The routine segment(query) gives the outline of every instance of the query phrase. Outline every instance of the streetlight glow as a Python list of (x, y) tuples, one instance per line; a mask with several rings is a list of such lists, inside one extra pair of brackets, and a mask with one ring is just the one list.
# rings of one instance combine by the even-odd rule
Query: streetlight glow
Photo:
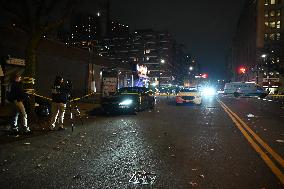
[(161, 63), (165, 63), (165, 60), (163, 59), (161, 59)]
[(265, 54), (262, 54), (261, 57), (264, 58), (268, 55)]
[(189, 70), (192, 71), (193, 69), (192, 65), (191, 67), (190, 65)]

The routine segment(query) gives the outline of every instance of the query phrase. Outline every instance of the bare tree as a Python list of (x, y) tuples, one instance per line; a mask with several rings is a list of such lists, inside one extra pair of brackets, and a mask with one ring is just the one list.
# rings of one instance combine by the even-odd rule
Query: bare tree
[[(75, 0), (0, 0), (0, 10), (5, 11), (7, 16), (14, 26), (23, 30), (26, 32), (28, 37), (25, 49), (25, 70), (24, 74), (25, 78), (25, 87), (29, 92), (34, 93), (34, 79), (36, 74), (37, 56), (37, 51), (40, 44), (45, 35), (52, 31), (61, 26), (68, 17), (72, 11), (73, 7), (75, 4)], [(34, 110), (35, 99), (31, 98), (30, 108), (27, 110), (32, 118), (30, 121), (35, 120), (36, 117), (33, 110)]]
[[(1, 0), (1, 8), (8, 13), (9, 18), (15, 26), (23, 30), (27, 33), (28, 37), (27, 44), (25, 50), (25, 76), (31, 80), (35, 78), (37, 61), (37, 51), (40, 44), (45, 35), (59, 27), (63, 24), (66, 19), (70, 14), (75, 3), (75, 0)], [(33, 89), (35, 87), (32, 85), (26, 87), (30, 88), (28, 89)]]

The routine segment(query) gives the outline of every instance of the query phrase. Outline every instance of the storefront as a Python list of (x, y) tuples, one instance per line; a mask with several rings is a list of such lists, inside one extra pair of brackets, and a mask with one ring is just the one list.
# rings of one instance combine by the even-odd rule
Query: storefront
[(268, 90), (270, 94), (277, 94), (279, 90), (280, 83), (280, 79), (278, 78), (263, 78), (263, 88), (267, 90), (267, 92)]

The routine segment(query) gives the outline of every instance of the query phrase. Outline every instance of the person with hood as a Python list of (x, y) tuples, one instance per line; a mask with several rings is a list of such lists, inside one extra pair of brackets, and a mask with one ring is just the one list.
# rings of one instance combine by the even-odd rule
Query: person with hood
[(18, 119), (20, 114), (22, 124), (24, 129), (24, 133), (27, 134), (31, 134), (31, 131), (29, 127), (28, 126), (28, 120), (26, 110), (24, 105), (24, 101), (28, 99), (28, 95), (24, 92), (23, 85), (23, 84), (21, 81), (21, 75), (17, 73), (18, 74), (14, 74), (11, 78), (10, 84), (8, 85), (7, 94), (7, 99), (12, 103), (15, 105), (15, 111), (12, 120), (11, 131), (12, 129), (13, 134), (19, 134)]

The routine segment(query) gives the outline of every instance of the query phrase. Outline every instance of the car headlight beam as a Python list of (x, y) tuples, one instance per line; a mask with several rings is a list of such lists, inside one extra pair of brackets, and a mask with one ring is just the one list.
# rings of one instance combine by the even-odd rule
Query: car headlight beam
[(119, 105), (126, 106), (131, 105), (133, 102), (133, 100), (129, 99), (125, 99), (127, 100), (123, 100), (123, 101), (119, 103)]
[(214, 96), (216, 94), (216, 90), (214, 88), (210, 87), (206, 88), (203, 90), (203, 95), (206, 96)]

